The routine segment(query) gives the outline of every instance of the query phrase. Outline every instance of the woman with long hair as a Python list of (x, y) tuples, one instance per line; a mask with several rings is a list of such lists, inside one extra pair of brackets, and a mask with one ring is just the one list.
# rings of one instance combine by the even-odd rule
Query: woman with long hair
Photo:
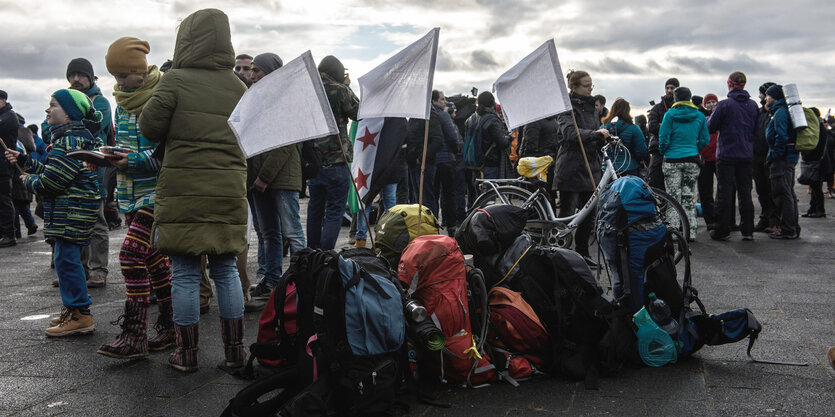
[(615, 168), (623, 175), (638, 175), (639, 166), (639, 162), (647, 159), (648, 155), (646, 143), (644, 135), (640, 128), (634, 123), (630, 113), (631, 108), (629, 102), (622, 98), (617, 98), (613, 104), (609, 112), (602, 120), (603, 124), (602, 128), (607, 130), (612, 134), (620, 137), (622, 143), (628, 151), (628, 155), (623, 149), (619, 148), (613, 151), (607, 150)]

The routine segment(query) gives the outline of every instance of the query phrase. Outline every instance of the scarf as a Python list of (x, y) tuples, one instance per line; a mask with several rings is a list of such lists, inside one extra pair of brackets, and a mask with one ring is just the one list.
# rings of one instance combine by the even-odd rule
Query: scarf
[(137, 89), (130, 91), (124, 91), (117, 85), (115, 85), (113, 94), (115, 98), (116, 103), (130, 113), (138, 116), (141, 112), (145, 105), (152, 95), (161, 78), (162, 74), (155, 65), (148, 66), (148, 73), (144, 85)]

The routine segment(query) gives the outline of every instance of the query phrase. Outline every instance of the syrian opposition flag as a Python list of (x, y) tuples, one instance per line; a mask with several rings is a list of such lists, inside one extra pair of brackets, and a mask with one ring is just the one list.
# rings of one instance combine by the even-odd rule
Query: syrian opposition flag
[(358, 122), (353, 149), (352, 177), (357, 191), (364, 205), (369, 205), (385, 184), (383, 180), (395, 174), (393, 170), (397, 165), (395, 160), (398, 151), (405, 140), (407, 129), (407, 124), (404, 118), (391, 118), (371, 118), (363, 119)]

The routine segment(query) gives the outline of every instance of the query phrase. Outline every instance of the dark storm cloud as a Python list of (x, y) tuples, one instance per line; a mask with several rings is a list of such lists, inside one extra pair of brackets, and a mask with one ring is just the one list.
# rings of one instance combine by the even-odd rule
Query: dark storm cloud
[(610, 58), (607, 57), (600, 60), (592, 62), (586, 61), (578, 65), (578, 67), (591, 72), (596, 73), (632, 74), (640, 74), (646, 72), (646, 69), (632, 63), (624, 59)]
[(439, 47), (436, 63), (436, 71), (442, 72), (463, 71), (475, 72), (489, 70), (499, 67), (499, 64), (493, 56), (488, 52), (484, 50), (477, 50), (472, 52), (468, 57), (465, 55), (452, 55), (447, 49)]
[(745, 54), (739, 54), (728, 59), (714, 57), (704, 57), (672, 56), (669, 58), (671, 65), (666, 71), (676, 73), (691, 73), (714, 74), (718, 73), (722, 74), (736, 71), (740, 71), (752, 74), (764, 74), (777, 72), (779, 70), (769, 63), (756, 60)]
[(487, 51), (481, 50), (477, 50), (472, 53), (471, 57), (473, 66), (477, 68), (486, 69), (496, 68), (498, 64), (492, 55), (490, 55)]

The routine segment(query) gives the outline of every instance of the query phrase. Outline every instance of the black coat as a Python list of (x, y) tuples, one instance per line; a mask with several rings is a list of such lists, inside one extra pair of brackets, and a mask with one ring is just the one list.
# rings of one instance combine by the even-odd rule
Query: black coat
[(769, 147), (766, 138), (766, 129), (771, 119), (771, 117), (768, 110), (761, 106), (758, 116), (755, 132), (753, 146), (753, 151), (755, 156), (760, 156), (765, 157), (769, 151)]
[[(19, 125), (17, 115), (12, 109), (12, 105), (8, 103), (2, 108), (0, 108), (0, 137), (8, 149), (15, 149), (18, 137), (18, 132)], [(3, 156), (0, 160), (0, 178), (5, 179), (10, 178), (13, 174), (12, 164)]]
[(481, 127), (482, 149), (485, 153), (484, 166), (489, 167), (498, 167), (509, 164), (508, 154), (511, 138), (506, 134), (503, 123), (496, 112), (491, 108), (486, 111), (492, 113), (497, 117), (492, 117), (485, 121)]
[(572, 111), (576, 117), (577, 126), (576, 130), (570, 111), (557, 115), (561, 139), (555, 170), (554, 190), (576, 192), (593, 192), (594, 186), (590, 183), (588, 172), (580, 148), (578, 140), (578, 133), (583, 142), (583, 146), (596, 184), (598, 184), (602, 176), (599, 152), (604, 142), (604, 136), (597, 131), (601, 126), (598, 113), (594, 106), (594, 98), (590, 96), (581, 96), (571, 93)]
[[(411, 118), (408, 123), (408, 132), (406, 140), (406, 159), (409, 164), (416, 164), (420, 166), (422, 162), (424, 139), (426, 124), (426, 119), (421, 119)], [(431, 111), (430, 115), (427, 145), (426, 164), (435, 164), (436, 154), (442, 149), (444, 138), (441, 122), (437, 114)]]
[(524, 126), (523, 135), (523, 140), (518, 154), (522, 157), (536, 157), (548, 155), (556, 157), (560, 139), (559, 126), (555, 116), (533, 122)]
[(664, 96), (659, 103), (655, 104), (651, 109), (648, 116), (648, 120), (647, 129), (649, 133), (648, 140), (648, 148), (650, 153), (658, 152), (658, 136), (660, 125), (666, 113), (674, 103), (674, 99)]

